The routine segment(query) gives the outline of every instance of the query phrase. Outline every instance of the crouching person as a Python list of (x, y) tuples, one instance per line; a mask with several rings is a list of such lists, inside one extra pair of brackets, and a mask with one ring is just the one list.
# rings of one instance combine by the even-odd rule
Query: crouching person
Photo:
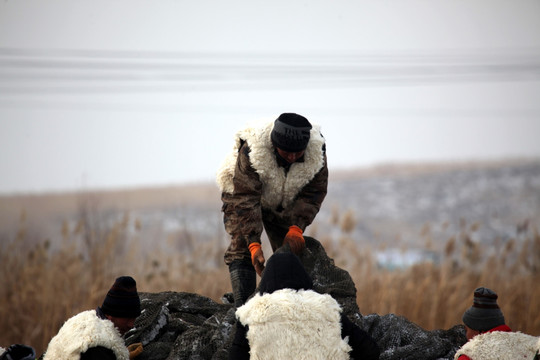
[(468, 342), (461, 347), (455, 355), (454, 360), (487, 360), (498, 359), (502, 360), (525, 359), (533, 359), (538, 338), (533, 336), (518, 332), (513, 332), (505, 323), (505, 319), (502, 312), (497, 303), (498, 296), (493, 290), (483, 287), (478, 287), (474, 292), (473, 305), (465, 311), (462, 318), (466, 331)]
[(126, 346), (123, 337), (126, 332), (133, 328), (135, 320), (141, 313), (140, 302), (136, 286), (136, 282), (131, 276), (122, 276), (117, 279), (107, 293), (101, 306), (94, 310), (83, 311), (66, 321), (57, 334), (50, 342), (43, 359), (48, 360), (125, 360), (132, 359), (142, 351), (142, 345), (138, 344), (129, 350)]
[(346, 317), (337, 301), (327, 294), (320, 294), (312, 290), (314, 284), (297, 256), (289, 252), (273, 253), (269, 259), (259, 285), (259, 291), (242, 306), (237, 309), (236, 333), (229, 354), (230, 360), (255, 359), (275, 360), (292, 359), (328, 360), (355, 359), (378, 359), (380, 352), (376, 343), (369, 335)]

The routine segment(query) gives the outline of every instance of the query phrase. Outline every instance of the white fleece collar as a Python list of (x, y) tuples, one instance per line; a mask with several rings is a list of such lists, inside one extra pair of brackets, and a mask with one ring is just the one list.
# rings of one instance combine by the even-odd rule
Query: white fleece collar
[(119, 332), (111, 321), (98, 318), (95, 310), (89, 310), (80, 313), (66, 321), (56, 336), (50, 341), (45, 355), (44, 360), (80, 360), (80, 354), (85, 352), (90, 348), (100, 346), (107, 348), (113, 351), (117, 360), (129, 360), (129, 353), (124, 341)]
[(347, 342), (349, 338), (341, 339), (341, 309), (337, 301), (327, 294), (320, 294), (310, 290), (281, 289), (270, 294), (257, 294), (244, 305), (238, 308), (236, 312), (237, 317), (241, 323), (248, 326), (247, 336), (250, 346), (251, 359), (308, 359), (312, 360), (325, 359), (344, 360), (348, 359), (351, 348)]
[(466, 355), (473, 360), (490, 360), (494, 359), (503, 360), (528, 359), (533, 359), (535, 352), (535, 347), (540, 338), (518, 332), (512, 332), (494, 331), (477, 335), (461, 347), (455, 355), (454, 359), (458, 359), (460, 355)]
[(232, 152), (227, 156), (218, 171), (216, 180), (221, 192), (232, 193), (234, 190), (233, 179), (239, 149), (242, 141), (246, 141), (250, 148), (250, 160), (253, 167), (258, 174), (263, 185), (261, 202), (265, 208), (277, 208), (280, 204), (286, 209), (305, 185), (309, 183), (324, 165), (324, 157), (323, 146), (325, 141), (320, 132), (320, 127), (314, 124), (311, 130), (309, 142), (304, 154), (304, 162), (293, 163), (287, 173), (277, 162), (271, 140), (271, 132), (273, 128), (273, 121), (263, 125), (259, 124), (248, 127), (238, 132), (235, 137), (235, 141)]

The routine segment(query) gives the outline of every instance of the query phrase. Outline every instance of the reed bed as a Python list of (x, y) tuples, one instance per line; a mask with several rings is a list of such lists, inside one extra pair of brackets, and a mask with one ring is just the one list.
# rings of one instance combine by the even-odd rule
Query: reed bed
[[(180, 291), (198, 293), (220, 302), (223, 294), (231, 291), (228, 272), (222, 261), (223, 252), (226, 245), (222, 238), (212, 242), (198, 243), (196, 233), (184, 237), (183, 251), (173, 251), (156, 247), (149, 251), (140, 247), (140, 222), (126, 214), (119, 217), (105, 216), (95, 211), (82, 211), (75, 223), (63, 222), (60, 238), (54, 241), (43, 239), (27, 228), (25, 216), (21, 216), (19, 231), (2, 236), (0, 244), (0, 346), (5, 347), (15, 343), (31, 344), (40, 355), (66, 319), (81, 311), (100, 305), (107, 290), (118, 275), (130, 274), (137, 280), (139, 292)], [(510, 326), (515, 330), (538, 336), (540, 331), (540, 236), (536, 228), (530, 226), (517, 238), (487, 249), (472, 241), (466, 229), (448, 240), (442, 250), (440, 263), (424, 262), (399, 270), (388, 270), (377, 265), (373, 255), (376, 250), (358, 242), (351, 235), (354, 225), (354, 214), (348, 212), (334, 222), (342, 227), (338, 238), (321, 235), (320, 239), (329, 256), (335, 260), (336, 265), (348, 271), (356, 284), (358, 305), (362, 314), (394, 314), (402, 316), (426, 329), (445, 329), (461, 323), (461, 315), (472, 303), (472, 291), (479, 286), (486, 286), (498, 291), (500, 305)]]

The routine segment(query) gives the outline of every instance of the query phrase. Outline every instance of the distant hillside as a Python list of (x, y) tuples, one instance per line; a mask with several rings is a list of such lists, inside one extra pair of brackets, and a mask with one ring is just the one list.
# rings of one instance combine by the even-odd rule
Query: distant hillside
[(354, 239), (370, 241), (377, 240), (408, 244), (431, 240), (446, 240), (464, 230), (470, 231), (476, 240), (486, 242), (514, 237), (527, 226), (540, 225), (540, 161), (480, 163), (382, 166), (338, 175), (330, 184), (329, 195), (321, 216), (331, 217), (332, 208), (352, 211), (357, 223), (352, 235)]
[(207, 208), (214, 208), (219, 207), (219, 193), (217, 187), (212, 184), (203, 184), (199, 185), (192, 185), (101, 191), (90, 191), (4, 196), (0, 196), (0, 229), (5, 232), (17, 228), (22, 218), (31, 227), (35, 226), (43, 230), (48, 229), (52, 230), (63, 221), (72, 219), (78, 215), (82, 207), (90, 206), (102, 212), (134, 213), (159, 212), (180, 207)]
[[(424, 245), (428, 242), (440, 244), (466, 228), (470, 230), (475, 240), (485, 242), (517, 236), (522, 226), (538, 226), (540, 222), (540, 161), (511, 161), (474, 163), (388, 165), (331, 173), (328, 195), (315, 222), (306, 232), (320, 237), (342, 234), (345, 218), (349, 221), (347, 232), (357, 242), (395, 246)], [(165, 240), (179, 231), (197, 235), (202, 239), (226, 238), (221, 221), (219, 192), (214, 183), (206, 184), (109, 191), (93, 191), (32, 195), (0, 196), (0, 235), (12, 238), (22, 223), (27, 230), (34, 232), (37, 240), (58, 237), (63, 223), (75, 221), (84, 208), (114, 217), (128, 215), (140, 224), (144, 238)]]

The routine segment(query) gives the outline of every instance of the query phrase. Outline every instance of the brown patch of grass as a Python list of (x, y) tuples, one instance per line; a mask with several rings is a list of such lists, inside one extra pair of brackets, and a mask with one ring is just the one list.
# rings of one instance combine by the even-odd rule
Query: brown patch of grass
[[(61, 225), (61, 238), (54, 243), (40, 238), (33, 230), (25, 212), (20, 216), (18, 230), (0, 240), (0, 346), (6, 347), (14, 343), (23, 343), (33, 346), (40, 355), (65, 321), (77, 313), (100, 305), (106, 292), (116, 277), (125, 274), (133, 276), (137, 281), (139, 291), (149, 292), (172, 291), (192, 292), (207, 296), (219, 302), (222, 295), (231, 291), (228, 272), (221, 259), (226, 245), (221, 238), (211, 242), (198, 242), (196, 234), (182, 234), (183, 243), (171, 251), (157, 247), (151, 251), (140, 249), (141, 222), (126, 213), (116, 217), (102, 215), (92, 202), (80, 202), (78, 221)], [(345, 212), (341, 221), (337, 209), (333, 221), (335, 226), (341, 229), (341, 235), (335, 239), (322, 234), (320, 239), (329, 256), (335, 260), (336, 265), (348, 271), (356, 284), (357, 300), (361, 313), (398, 314), (426, 329), (448, 328), (461, 323), (461, 315), (472, 303), (472, 291), (479, 286), (486, 286), (498, 291), (500, 305), (510, 326), (515, 330), (535, 335), (540, 335), (540, 289), (537, 285), (540, 280), (540, 234), (531, 224), (518, 238), (505, 243), (489, 257), (482, 257), (486, 249), (471, 240), (470, 231), (476, 231), (480, 225), (466, 226), (466, 221), (462, 219), (462, 232), (447, 241), (441, 252), (443, 259), (441, 264), (422, 263), (400, 271), (391, 271), (378, 268), (373, 255), (374, 250), (360, 244), (350, 237), (350, 230), (356, 219), (351, 211)], [(419, 233), (419, 237), (430, 238), (430, 228), (428, 223)], [(263, 246), (268, 257), (267, 241)], [(387, 244), (380, 244), (382, 250)]]
[(374, 313), (381, 314), (393, 313), (404, 316), (425, 329), (445, 329), (461, 323), (461, 316), (466, 309), (471, 306), (474, 289), (480, 286), (488, 287), (496, 291), (499, 296), (498, 302), (504, 314), (508, 325), (514, 330), (538, 336), (540, 332), (540, 318), (537, 313), (540, 306), (540, 289), (537, 285), (540, 281), (540, 235), (536, 229), (516, 247), (516, 239), (509, 241), (503, 251), (483, 258), (480, 255), (489, 249), (471, 241), (468, 234), (461, 234), (461, 257), (456, 258), (453, 253), (458, 245), (455, 238), (449, 239), (447, 245), (441, 252), (443, 259), (439, 265), (429, 262), (421, 263), (405, 269), (392, 271), (378, 268), (374, 262), (371, 250), (359, 248), (351, 238), (344, 237), (337, 243), (326, 239), (323, 244), (328, 253), (335, 261), (337, 265), (349, 271), (357, 289), (357, 300), (361, 313), (366, 314)]

